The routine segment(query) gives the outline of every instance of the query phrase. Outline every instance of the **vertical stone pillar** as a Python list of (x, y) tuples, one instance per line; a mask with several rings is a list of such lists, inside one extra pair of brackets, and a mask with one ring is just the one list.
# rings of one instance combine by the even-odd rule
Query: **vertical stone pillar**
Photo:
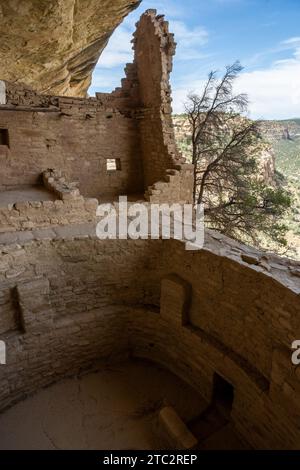
[(44, 278), (40, 278), (18, 284), (16, 288), (17, 290), (19, 306), (20, 307), (21, 325), (25, 332), (33, 332), (38, 333), (42, 332), (46, 329), (50, 328), (53, 322), (53, 311), (51, 307), (49, 296), (50, 289), (48, 280)]
[(192, 293), (192, 288), (190, 284), (176, 274), (171, 274), (161, 280), (161, 291), (160, 312), (162, 317), (177, 325), (186, 325), (189, 321), (189, 311)]

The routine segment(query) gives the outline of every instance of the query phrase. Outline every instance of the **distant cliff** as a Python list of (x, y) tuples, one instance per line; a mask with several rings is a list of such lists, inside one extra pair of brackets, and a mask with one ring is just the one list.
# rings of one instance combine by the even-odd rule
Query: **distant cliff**
[[(173, 118), (175, 137), (179, 148), (185, 158), (189, 161), (191, 160), (192, 147), (191, 138), (191, 131), (189, 123), (185, 115), (174, 115)], [(273, 149), (271, 143), (265, 141), (260, 143), (260, 151), (258, 157), (258, 163), (261, 170), (262, 177), (266, 184), (274, 185), (275, 181), (275, 158)], [(263, 136), (267, 138), (267, 133), (268, 127), (264, 126), (262, 132)], [(272, 131), (272, 135), (279, 135), (279, 131), (274, 127), (274, 131)]]
[(294, 120), (279, 121), (271, 120), (265, 121), (261, 121), (261, 131), (264, 137), (271, 142), (283, 140), (293, 140), (298, 137), (300, 137), (300, 119), (296, 119)]

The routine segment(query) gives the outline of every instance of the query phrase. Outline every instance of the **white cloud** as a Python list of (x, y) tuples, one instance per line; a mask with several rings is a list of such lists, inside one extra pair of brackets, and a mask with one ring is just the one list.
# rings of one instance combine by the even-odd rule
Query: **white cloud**
[(271, 67), (266, 69), (242, 74), (237, 83), (237, 90), (246, 92), (249, 96), (251, 117), (273, 119), (274, 118), (281, 119), (300, 116), (300, 55), (298, 59), (294, 58), (287, 60), (274, 63)]
[(300, 44), (300, 37), (293, 37), (288, 39), (284, 41), (282, 41), (283, 46), (284, 45), (296, 45)]
[[(250, 72), (245, 72), (240, 75), (236, 85), (236, 91), (248, 94), (250, 102), (249, 108), (251, 117), (261, 119), (282, 119), (294, 117), (300, 117), (300, 38), (291, 38), (283, 42), (294, 46), (291, 50), (290, 56), (283, 60), (274, 61), (271, 65), (260, 70), (254, 70)], [(183, 112), (184, 108), (183, 104), (189, 91), (201, 92), (206, 79), (195, 79), (195, 76), (186, 77), (186, 82), (174, 88), (173, 93), (173, 108), (175, 113)]]
[(195, 79), (191, 77), (190, 78), (186, 77), (185, 83), (178, 86), (173, 86), (172, 91), (172, 96), (173, 100), (172, 104), (173, 112), (177, 114), (184, 112), (184, 104), (187, 100), (187, 95), (191, 92), (199, 93), (200, 94), (204, 87), (205, 83), (205, 79)]
[(126, 25), (122, 24), (116, 30), (110, 39), (108, 45), (104, 50), (96, 67), (103, 68), (110, 68), (125, 64), (132, 61), (133, 57), (132, 44), (131, 46), (132, 32)]
[[(133, 31), (135, 30), (133, 16), (130, 15), (116, 30), (110, 39), (108, 44), (102, 54), (93, 74), (92, 85), (90, 91), (92, 94), (96, 90), (108, 90), (118, 86), (123, 74), (117, 77), (120, 68), (124, 68), (125, 64), (133, 61), (133, 54), (131, 41)], [(175, 39), (177, 43), (176, 57), (176, 61), (190, 61), (202, 59), (208, 56), (203, 51), (203, 46), (208, 42), (208, 33), (203, 27), (199, 26), (192, 28), (188, 28), (184, 22), (179, 20), (174, 19), (170, 21), (170, 31), (175, 34)]]
[(170, 24), (170, 30), (175, 36), (175, 40), (177, 43), (177, 47), (176, 56), (177, 60), (189, 60), (200, 59), (204, 57), (205, 55), (201, 50), (208, 41), (208, 33), (203, 27), (199, 26), (192, 28), (188, 28), (183, 21), (174, 20), (169, 22)]
[(170, 30), (176, 34), (176, 39), (180, 42), (179, 53), (186, 54), (186, 58), (196, 58), (196, 51), (194, 47), (204, 44), (207, 33), (201, 28), (188, 29), (184, 22), (174, 19), (183, 16), (184, 9), (176, 4), (171, 0), (144, 0), (141, 7), (126, 17), (122, 24), (117, 28), (111, 37), (108, 44), (102, 53), (96, 68), (96, 74), (98, 69), (109, 68), (124, 66), (128, 62), (132, 62), (133, 58), (132, 44), (131, 43), (133, 33), (135, 30), (135, 24), (139, 19), (140, 15), (148, 8), (156, 8), (159, 13), (168, 13), (168, 18), (174, 18), (170, 23)]
[[(207, 43), (208, 37), (208, 33), (203, 27), (188, 28), (183, 21), (173, 20), (170, 23), (170, 31), (175, 34), (175, 39), (178, 45), (177, 47), (176, 60), (190, 60), (201, 59), (206, 55), (200, 49)], [(126, 64), (128, 62), (132, 62), (133, 58), (132, 43), (131, 45), (132, 35), (132, 29), (125, 24), (122, 24), (114, 33), (110, 39), (108, 45), (103, 52), (97, 65), (98, 68), (110, 68)]]
[[(254, 56), (242, 61), (245, 65), (254, 70), (242, 73), (237, 83), (236, 90), (249, 94), (251, 116), (255, 118), (279, 118), (300, 117), (300, 37), (296, 36), (287, 39), (266, 50), (260, 51)], [(201, 93), (206, 78), (206, 74), (213, 65), (208, 64), (205, 46), (210, 38), (206, 29), (200, 26), (190, 27), (182, 20), (184, 15), (179, 16), (172, 0), (165, 0), (166, 4), (160, 0), (151, 0), (153, 7), (157, 7), (160, 13), (165, 13), (167, 4), (169, 9), (173, 9), (170, 22), (170, 31), (174, 33), (177, 46), (173, 79), (173, 106), (174, 112), (183, 112), (187, 94), (192, 91)], [(132, 62), (133, 54), (131, 42), (134, 25), (140, 14), (140, 9), (128, 16), (114, 33), (102, 55), (94, 73), (92, 90), (108, 90), (118, 86), (123, 75), (121, 71), (127, 62)], [(273, 57), (273, 63), (267, 67), (263, 65)], [(150, 0), (144, 0), (144, 7), (150, 5)], [(279, 53), (281, 60), (275, 60)], [(186, 72), (195, 71), (190, 75)], [(285, 58), (281, 59), (284, 52)]]
[(293, 37), (281, 42), (281, 45), (288, 46), (290, 53), (287, 58), (275, 61), (270, 67), (242, 74), (238, 82), (237, 87), (239, 91), (243, 90), (248, 93), (250, 101), (250, 106), (251, 114), (256, 118), (283, 118), (296, 117), (300, 116), (300, 37)]
[(149, 9), (156, 9), (159, 14), (163, 14), (167, 15), (168, 19), (173, 18), (182, 18), (187, 15), (187, 10), (183, 1), (180, 5), (176, 0), (142, 0), (141, 7), (137, 10), (138, 16), (146, 10)]

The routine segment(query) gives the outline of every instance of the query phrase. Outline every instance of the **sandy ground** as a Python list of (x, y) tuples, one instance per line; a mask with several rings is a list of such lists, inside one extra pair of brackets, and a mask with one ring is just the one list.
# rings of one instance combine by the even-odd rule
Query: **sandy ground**
[(164, 402), (172, 405), (186, 422), (198, 415), (206, 407), (206, 403), (193, 389), (169, 372), (151, 363), (140, 361), (134, 361), (112, 366), (103, 370), (63, 381), (42, 390), (0, 415), (0, 449), (7, 449), (157, 449), (162, 447), (157, 427), (157, 411)]

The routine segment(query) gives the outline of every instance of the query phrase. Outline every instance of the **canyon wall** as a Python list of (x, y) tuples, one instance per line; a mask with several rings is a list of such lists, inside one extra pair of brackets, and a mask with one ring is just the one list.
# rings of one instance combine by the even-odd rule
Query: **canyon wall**
[(0, 33), (2, 39), (0, 49), (1, 71), (1, 79), (26, 84), (43, 93), (58, 95), (78, 96), (85, 97), (91, 81), (91, 75), (96, 64), (112, 33), (127, 15), (140, 4), (140, 0), (25, 0), (8, 0), (0, 5)]

